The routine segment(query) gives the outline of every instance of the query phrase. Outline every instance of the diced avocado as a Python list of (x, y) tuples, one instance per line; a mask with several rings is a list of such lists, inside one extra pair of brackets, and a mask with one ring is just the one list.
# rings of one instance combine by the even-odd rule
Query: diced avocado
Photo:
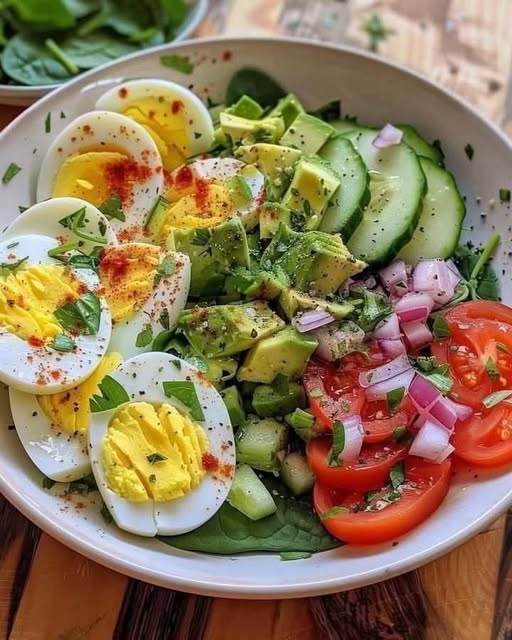
[(340, 180), (332, 168), (330, 164), (315, 156), (308, 156), (301, 159), (298, 163), (291, 183), (282, 200), (282, 205), (294, 211), (302, 212), (304, 216), (304, 227), (308, 229), (316, 229), (319, 225), (332, 197), (340, 185)]
[(223, 292), (226, 274), (230, 272), (237, 266), (249, 267), (250, 263), (249, 249), (247, 243), (246, 233), (240, 218), (234, 217), (212, 229), (174, 229), (172, 233), (175, 249), (188, 255), (191, 261), (191, 274), (190, 295), (194, 297), (207, 296), (214, 296)]
[(262, 247), (260, 243), (260, 236), (258, 232), (256, 232), (247, 234), (247, 240), (251, 261), (255, 260), (258, 261), (261, 257), (262, 251)]
[(282, 464), (280, 475), (281, 478), (295, 496), (299, 496), (308, 492), (312, 489), (315, 482), (315, 476), (310, 468), (306, 457), (297, 452), (291, 452), (285, 458)]
[(279, 455), (285, 451), (287, 445), (288, 427), (272, 418), (261, 419), (253, 418), (240, 426), (235, 436), (236, 452), (237, 461), (247, 464), (256, 469), (264, 471), (278, 471), (281, 466)]
[(222, 390), (221, 394), (229, 414), (232, 426), (237, 427), (244, 422), (246, 418), (242, 399), (239, 391), (235, 385)]
[(270, 116), (281, 116), (284, 121), (286, 129), (293, 123), (300, 114), (304, 113), (304, 109), (297, 97), (293, 94), (288, 94), (288, 95), (280, 99), (276, 106), (269, 113)]
[(277, 233), (266, 249), (262, 257), (261, 264), (263, 269), (280, 267), (289, 277), (291, 286), (299, 290), (315, 295), (324, 297), (337, 291), (343, 282), (351, 276), (365, 269), (365, 263), (354, 258), (348, 250), (339, 236), (333, 235), (318, 231), (311, 231), (303, 233), (296, 233), (282, 224)]
[(252, 520), (258, 520), (273, 514), (277, 509), (274, 499), (268, 490), (252, 468), (246, 464), (239, 464), (236, 468), (232, 484), (227, 499), (228, 503), (233, 507)]
[(229, 356), (251, 348), (257, 341), (272, 335), (283, 327), (284, 321), (271, 310), (266, 302), (258, 301), (243, 304), (221, 305), (205, 307), (196, 307), (184, 310), (180, 315), (177, 328), (184, 334), (191, 345), (200, 353), (208, 357), (213, 358)]
[(260, 237), (263, 239), (268, 239), (273, 237), (277, 232), (281, 224), (284, 224), (293, 228), (295, 225), (292, 221), (292, 217), (296, 217), (297, 214), (281, 204), (276, 202), (265, 202), (260, 208), (259, 212), (260, 232)]
[(219, 124), (214, 130), (214, 134), (213, 147), (223, 146), (224, 147), (229, 147), (230, 143), (228, 138), (226, 134)]
[(249, 164), (254, 164), (268, 180), (267, 184), (272, 196), (276, 199), (280, 199), (290, 183), (295, 170), (295, 167), (302, 154), (300, 150), (274, 144), (262, 143), (258, 143), (252, 145), (242, 146), (237, 149), (235, 153), (236, 157)]
[(149, 232), (151, 240), (155, 243), (159, 245), (161, 232), (166, 222), (168, 209), (171, 205), (163, 196), (159, 196), (154, 206), (149, 215), (145, 225), (146, 230)]
[(351, 314), (354, 310), (354, 306), (348, 302), (340, 301), (330, 301), (320, 298), (313, 297), (306, 293), (293, 289), (289, 288), (282, 291), (279, 297), (278, 302), (279, 307), (283, 314), (290, 320), (300, 311), (304, 311), (318, 309), (323, 309), (332, 315), (335, 319), (340, 320)]
[(295, 382), (290, 382), (281, 389), (270, 385), (261, 385), (257, 386), (254, 392), (252, 400), (252, 405), (255, 411), (260, 417), (283, 416), (291, 412), (298, 407), (303, 408), (305, 405), (305, 396), (303, 386)]
[(239, 117), (254, 120), (260, 119), (264, 112), (263, 108), (254, 100), (250, 97), (244, 94), (244, 95), (240, 97), (238, 101), (227, 109), (225, 110), (229, 113)]
[(280, 140), (281, 145), (297, 148), (306, 154), (314, 154), (324, 145), (326, 141), (336, 133), (335, 129), (329, 124), (313, 116), (306, 113), (300, 113), (288, 128)]
[(278, 269), (271, 271), (263, 270), (256, 267), (253, 271), (241, 268), (234, 269), (232, 274), (226, 278), (226, 292), (236, 292), (250, 299), (258, 299), (271, 300), (277, 298), (289, 285), (287, 275)]
[(293, 412), (285, 416), (285, 420), (288, 425), (291, 426), (295, 433), (303, 440), (307, 442), (316, 435), (314, 427), (315, 423), (315, 419), (312, 414), (297, 407)]
[(284, 120), (280, 117), (268, 117), (257, 120), (253, 120), (236, 116), (225, 111), (220, 114), (220, 123), (223, 133), (230, 137), (233, 142), (245, 144), (254, 144), (258, 142), (264, 142), (275, 143), (282, 137), (284, 130)]
[(266, 384), (271, 384), (279, 373), (295, 379), (302, 375), (309, 359), (319, 344), (315, 338), (299, 334), (292, 326), (288, 326), (281, 331), (267, 338), (262, 339), (251, 348), (237, 374), (238, 380), (245, 381), (260, 382)]

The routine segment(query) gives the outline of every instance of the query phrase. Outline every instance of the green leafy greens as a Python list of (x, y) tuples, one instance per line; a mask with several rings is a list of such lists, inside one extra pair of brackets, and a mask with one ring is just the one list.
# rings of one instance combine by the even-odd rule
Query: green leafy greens
[(122, 385), (113, 378), (107, 375), (103, 378), (102, 382), (98, 385), (101, 395), (95, 394), (90, 400), (90, 408), (92, 413), (100, 412), (115, 408), (129, 401), (130, 399), (128, 394)]
[(190, 381), (166, 381), (162, 382), (165, 395), (170, 398), (175, 398), (184, 404), (188, 408), (193, 419), (200, 421), (204, 421), (204, 414), (198, 398), (194, 383)]

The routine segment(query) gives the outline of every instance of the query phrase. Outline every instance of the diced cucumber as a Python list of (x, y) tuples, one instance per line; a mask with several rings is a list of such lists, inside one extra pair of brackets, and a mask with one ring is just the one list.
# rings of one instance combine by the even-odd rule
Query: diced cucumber
[(286, 456), (282, 464), (280, 475), (282, 480), (290, 489), (294, 495), (299, 496), (311, 490), (315, 481), (315, 477), (309, 466), (307, 459), (298, 452), (292, 452)]
[(227, 500), (230, 505), (252, 520), (259, 520), (276, 512), (277, 508), (274, 499), (263, 483), (251, 467), (246, 464), (239, 464), (236, 468), (231, 488), (227, 497)]
[(421, 157), (420, 162), (427, 180), (427, 192), (423, 201), (423, 206), (418, 225), (411, 240), (401, 249), (399, 256), (408, 264), (415, 265), (420, 259), (429, 258), (447, 258), (452, 255), (458, 244), (465, 212), (465, 206), (452, 174), (437, 165), (429, 158)]
[(241, 425), (236, 435), (236, 444), (237, 460), (248, 464), (254, 468), (264, 471), (275, 471), (279, 470), (281, 463), (279, 456), (285, 450), (287, 443), (287, 427), (271, 418), (261, 420), (253, 419)]
[(370, 174), (370, 201), (364, 212), (362, 220), (346, 245), (354, 256), (374, 266), (384, 265), (391, 261), (402, 247), (411, 239), (417, 225), (426, 188), (426, 180), (417, 155), (408, 145), (403, 143), (379, 150), (371, 144), (379, 131), (361, 128), (345, 134), (361, 156)]
[(158, 244), (160, 239), (161, 232), (167, 217), (167, 212), (171, 204), (162, 196), (159, 196), (154, 206), (149, 215), (145, 225), (146, 230), (150, 233), (151, 240)]
[(288, 414), (285, 418), (285, 420), (292, 428), (301, 439), (307, 442), (312, 438), (315, 432), (314, 431), (315, 419), (313, 415), (307, 411), (305, 411), (300, 408), (296, 408), (293, 413)]
[(237, 427), (245, 421), (246, 417), (242, 398), (239, 391), (235, 385), (224, 389), (221, 393), (230, 417), (231, 423), (233, 427)]
[(443, 155), (440, 150), (428, 142), (412, 125), (405, 124), (394, 125), (403, 132), (403, 142), (407, 143), (415, 151), (417, 155), (431, 159), (435, 163), (440, 166), (443, 166)]
[(332, 168), (341, 180), (341, 184), (331, 200), (331, 204), (323, 216), (319, 226), (320, 230), (332, 233), (341, 233), (344, 241), (348, 240), (362, 219), (363, 215), (363, 209), (368, 203), (370, 198), (369, 183), (369, 175), (363, 160), (350, 141), (341, 135), (328, 141), (319, 152), (320, 157), (330, 163)]
[(255, 411), (260, 417), (283, 416), (293, 411), (298, 407), (305, 407), (305, 396), (303, 386), (298, 383), (291, 382), (287, 384), (285, 388), (281, 390), (269, 385), (261, 385), (257, 386), (254, 392), (252, 402)]

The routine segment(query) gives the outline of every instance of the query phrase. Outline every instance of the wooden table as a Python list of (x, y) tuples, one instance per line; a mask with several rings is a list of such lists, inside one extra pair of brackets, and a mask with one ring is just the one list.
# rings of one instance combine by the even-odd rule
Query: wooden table
[[(447, 556), (411, 574), (369, 588), (322, 598), (281, 601), (238, 601), (203, 598), (170, 591), (125, 578), (74, 553), (40, 532), (0, 497), (0, 637), (15, 640), (210, 640), (381, 640), (509, 640), (512, 636), (512, 519), (503, 517), (480, 535)], [(209, 19), (201, 28), (200, 35), (248, 33), (266, 35), (279, 33), (336, 42), (348, 42), (367, 49), (372, 43), (368, 30), (369, 19), (376, 29), (373, 44), (380, 53), (424, 72), (465, 97), (512, 134), (510, 67), (512, 62), (512, 0), (223, 0), (212, 0)], [(4, 126), (20, 111), (16, 108), (0, 107), (0, 126)]]

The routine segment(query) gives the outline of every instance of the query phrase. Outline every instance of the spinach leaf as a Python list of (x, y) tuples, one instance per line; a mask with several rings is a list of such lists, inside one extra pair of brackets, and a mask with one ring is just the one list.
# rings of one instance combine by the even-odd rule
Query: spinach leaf
[(3, 52), (1, 60), (3, 71), (14, 80), (25, 85), (44, 85), (58, 83), (71, 77), (70, 73), (51, 53), (41, 42), (27, 35), (18, 34), (9, 41)]
[(265, 73), (257, 69), (248, 67), (241, 69), (234, 74), (229, 83), (226, 94), (226, 105), (230, 106), (238, 101), (244, 94), (249, 96), (264, 107), (270, 107), (275, 105), (277, 101), (286, 95), (285, 90), (270, 77)]
[(277, 508), (277, 513), (254, 522), (225, 502), (220, 509), (210, 520), (196, 530), (180, 535), (159, 538), (165, 543), (184, 550), (221, 554), (233, 554), (258, 551), (285, 552), (305, 552), (313, 553), (334, 548), (343, 544), (330, 536), (314, 513), (308, 500), (291, 498), (281, 484), (270, 479), (265, 479), (265, 484), (272, 492)]
[(101, 6), (104, 17), (104, 26), (108, 26), (119, 34), (125, 36), (134, 36), (144, 30), (153, 27), (158, 18), (155, 14), (158, 10), (157, 3), (142, 0), (101, 0)]
[(61, 49), (76, 65), (82, 69), (90, 69), (107, 63), (119, 57), (127, 55), (139, 49), (137, 46), (128, 42), (122, 40), (105, 30), (101, 30), (84, 37), (77, 35), (72, 36), (62, 42)]
[(70, 13), (77, 18), (82, 18), (87, 16), (99, 10), (100, 8), (100, 4), (99, 0), (63, 0), (65, 5)]
[(48, 31), (66, 29), (75, 26), (75, 17), (62, 0), (46, 0), (43, 2), (40, 0), (10, 0), (9, 6), (20, 20), (32, 29)]

